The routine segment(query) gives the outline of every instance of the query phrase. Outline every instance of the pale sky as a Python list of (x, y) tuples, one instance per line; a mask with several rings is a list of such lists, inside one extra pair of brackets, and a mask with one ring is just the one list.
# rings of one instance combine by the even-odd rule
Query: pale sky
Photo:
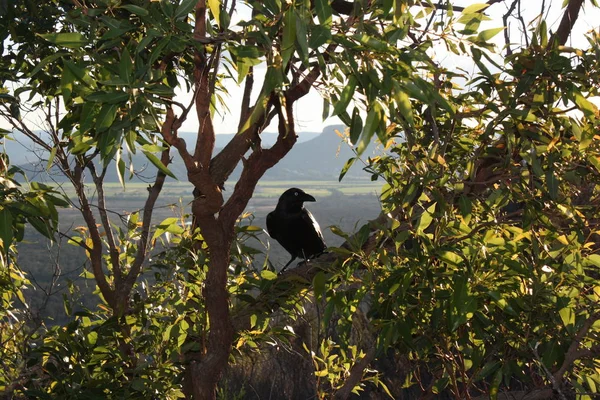
[[(322, 111), (323, 101), (320, 95), (313, 89), (309, 94), (295, 103), (296, 132), (320, 132), (326, 125), (339, 124), (342, 122), (337, 118), (330, 118), (325, 121), (322, 120)], [(598, 30), (600, 22), (600, 10), (591, 6), (587, 1), (584, 7), (567, 44), (576, 47), (588, 48), (587, 42), (584, 37), (585, 33), (591, 30)], [(236, 113), (241, 104), (242, 90), (239, 86), (232, 82), (227, 86), (230, 94), (226, 99), (227, 104), (232, 113), (223, 116), (215, 115), (215, 128), (217, 133), (236, 133), (238, 124), (238, 117)], [(444, 48), (434, 49), (432, 56), (444, 65), (460, 66), (468, 71), (473, 70), (467, 58), (461, 58), (447, 52)], [(562, 15), (562, 0), (546, 0), (545, 4), (551, 6), (545, 18), (549, 28), (555, 30), (559, 23)], [(502, 15), (506, 10), (510, 1), (505, 4), (497, 4), (492, 6), (488, 13), (492, 20), (481, 25), (483, 30), (502, 26)], [(522, 2), (522, 14), (527, 23), (537, 18), (542, 4), (542, 0), (530, 0)], [(180, 130), (195, 132), (198, 128), (198, 121), (191, 112), (189, 117)], [(260, 89), (262, 82), (261, 72), (265, 70), (259, 66), (255, 71), (255, 95)], [(516, 42), (519, 38), (518, 32), (520, 28), (515, 19), (511, 19), (511, 37)], [(31, 113), (26, 115), (26, 120), (38, 125), (40, 120), (39, 115)], [(459, 0), (454, 3), (459, 6), (466, 6), (484, 1), (473, 1)], [(189, 101), (190, 95), (178, 95), (177, 100), (184, 104)], [(503, 44), (503, 36), (501, 32), (492, 40), (499, 44)], [(4, 120), (0, 120), (0, 127), (9, 128)], [(270, 126), (266, 131), (276, 131), (276, 126)]]
[[(295, 104), (296, 131), (319, 132), (326, 126), (334, 124), (342, 124), (338, 117), (322, 121), (323, 101), (320, 95), (314, 89)], [(573, 30), (570, 40), (567, 45), (585, 48), (589, 47), (584, 35), (591, 30), (598, 30), (600, 25), (600, 9), (593, 7), (586, 2)], [(228, 107), (234, 114), (223, 117), (215, 116), (215, 125), (217, 133), (236, 133), (238, 122), (238, 116), (234, 112), (240, 108), (242, 93), (242, 89), (233, 83), (228, 87), (230, 94), (228, 101)], [(563, 13), (562, 0), (546, 0), (545, 4), (549, 10), (545, 17), (547, 26), (555, 31), (559, 24)], [(448, 65), (460, 66), (468, 70), (473, 70), (472, 65), (466, 57), (460, 58), (445, 51), (445, 48), (440, 48), (435, 55), (436, 60)], [(510, 1), (505, 4), (496, 4), (491, 7), (488, 14), (492, 20), (482, 24), (482, 29), (488, 29), (502, 26), (502, 15), (507, 11)], [(521, 12), (527, 24), (538, 17), (543, 1), (539, 0), (522, 1)], [(182, 131), (196, 131), (199, 123), (193, 118), (189, 118), (182, 126)], [(510, 23), (511, 27), (511, 37), (515, 42), (521, 37), (517, 34), (521, 28), (513, 18)], [(458, 0), (453, 3), (457, 6), (466, 6), (476, 3), (484, 3), (485, 1)], [(503, 34), (499, 33), (492, 41), (503, 46), (504, 42)], [(255, 86), (255, 91), (259, 90), (262, 80), (256, 79)], [(276, 131), (276, 126), (272, 124), (266, 131)], [(260, 68), (255, 72), (259, 79)]]

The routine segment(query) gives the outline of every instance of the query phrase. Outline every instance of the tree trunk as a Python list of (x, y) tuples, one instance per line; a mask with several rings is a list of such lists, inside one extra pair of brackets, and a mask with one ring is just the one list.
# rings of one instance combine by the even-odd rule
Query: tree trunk
[(197, 216), (197, 221), (209, 250), (209, 265), (203, 295), (209, 323), (209, 332), (206, 346), (199, 360), (190, 361), (186, 374), (186, 393), (188, 397), (196, 400), (215, 399), (217, 385), (227, 365), (234, 335), (234, 330), (231, 320), (229, 309), (229, 298), (227, 290), (227, 270), (229, 265), (230, 249), (234, 234), (233, 226), (224, 229), (222, 222), (213, 215)]

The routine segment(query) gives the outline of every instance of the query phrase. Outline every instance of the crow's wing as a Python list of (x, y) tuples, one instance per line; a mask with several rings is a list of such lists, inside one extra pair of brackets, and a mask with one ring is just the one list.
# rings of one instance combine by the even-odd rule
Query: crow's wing
[(302, 218), (307, 225), (311, 227), (314, 232), (311, 232), (312, 239), (310, 244), (311, 250), (314, 254), (319, 253), (325, 250), (326, 246), (319, 224), (313, 216), (308, 209), (304, 209), (302, 214)]
[(266, 223), (267, 227), (267, 231), (270, 236), (275, 239), (278, 239), (279, 233), (279, 224), (277, 220), (277, 217), (274, 212), (270, 212), (267, 216)]

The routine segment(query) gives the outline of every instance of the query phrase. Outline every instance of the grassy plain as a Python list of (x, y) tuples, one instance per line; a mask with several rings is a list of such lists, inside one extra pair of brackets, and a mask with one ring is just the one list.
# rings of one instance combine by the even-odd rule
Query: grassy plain
[[(353, 195), (372, 194), (378, 193), (383, 183), (380, 181), (373, 182), (369, 180), (327, 181), (276, 181), (266, 180), (258, 183), (254, 197), (278, 197), (282, 192), (291, 187), (298, 187), (316, 196), (328, 196), (338, 192), (342, 193), (349, 196)], [(119, 182), (108, 182), (104, 184), (105, 197), (109, 198), (138, 197), (146, 197), (149, 184), (141, 182), (127, 182), (124, 188)], [(173, 181), (169, 179), (166, 183), (161, 196), (166, 197), (186, 197), (191, 196), (192, 189), (190, 182)], [(228, 181), (225, 186), (225, 196), (232, 192), (236, 182)], [(65, 192), (69, 197), (73, 197), (75, 193), (72, 189), (65, 187)], [(89, 193), (93, 194), (95, 189), (93, 185), (88, 185)]]

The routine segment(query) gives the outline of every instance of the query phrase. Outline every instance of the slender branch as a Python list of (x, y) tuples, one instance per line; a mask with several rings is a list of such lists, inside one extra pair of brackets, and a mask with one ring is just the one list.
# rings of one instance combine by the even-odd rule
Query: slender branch
[(166, 112), (166, 118), (161, 128), (161, 135), (167, 144), (174, 147), (182, 158), (187, 169), (191, 170), (195, 169), (196, 165), (191, 155), (188, 151), (185, 141), (181, 138), (178, 137), (177, 130), (177, 119), (171, 106), (168, 106)]
[(510, 46), (510, 31), (508, 27), (508, 19), (514, 10), (517, 5), (520, 1), (521, 0), (513, 0), (509, 8), (502, 18), (503, 20), (503, 24), (505, 28), (503, 32), (504, 34), (505, 43), (506, 51), (507, 56), (510, 56), (512, 54), (512, 50)]
[[(250, 329), (250, 316), (256, 313), (265, 312), (273, 312), (281, 306), (278, 299), (287, 298), (292, 294), (299, 291), (310, 285), (317, 272), (335, 270), (336, 266), (347, 260), (348, 255), (331, 252), (322, 255), (307, 262), (300, 262), (296, 268), (290, 268), (278, 276), (266, 290), (259, 294), (254, 303), (239, 308), (231, 313), (235, 316), (234, 322), (236, 330)], [(400, 209), (390, 213), (382, 213), (376, 218), (366, 223), (371, 232), (371, 236), (362, 244), (361, 252), (367, 255), (376, 249), (378, 241), (375, 234), (400, 214)], [(362, 236), (360, 228), (356, 234), (349, 237), (340, 247), (347, 249), (355, 249), (358, 237)], [(409, 226), (402, 226), (397, 229), (407, 229)]]
[(377, 348), (374, 343), (367, 351), (367, 353), (357, 362), (351, 367), (349, 375), (340, 389), (338, 389), (334, 396), (334, 399), (339, 400), (343, 400), (347, 399), (350, 395), (355, 386), (359, 384), (364, 374), (365, 370), (374, 359), (377, 353)]
[[(590, 351), (588, 350), (580, 351), (579, 346), (595, 322), (600, 320), (600, 312), (593, 314), (586, 320), (577, 333), (566, 354), (562, 365), (553, 375), (554, 380), (558, 382), (562, 382), (563, 376), (567, 370), (571, 369), (572, 365), (577, 359), (582, 358), (582, 355), (587, 355)], [(596, 353), (598, 350), (597, 345), (596, 347)], [(595, 351), (591, 351), (592, 355)]]
[(521, 1), (518, 1), (517, 6), (518, 4), (517, 11), (517, 19), (521, 24), (521, 28), (524, 35), (525, 43), (525, 47), (529, 47), (530, 45), (529, 36), (526, 34), (527, 30), (527, 25), (522, 15), (522, 11), (521, 6), (522, 5)]
[[(118, 289), (118, 295), (120, 299), (126, 299), (129, 295), (140, 273), (142, 265), (146, 259), (152, 215), (155, 208), (156, 201), (162, 190), (166, 177), (166, 175), (158, 169), (154, 184), (148, 188), (149, 193), (143, 209), (141, 233), (136, 255), (130, 270), (125, 277), (123, 287)], [(170, 162), (169, 149), (164, 149), (160, 158), (163, 165), (167, 166)]]
[(297, 139), (295, 131), (293, 113), (293, 101), (287, 100), (287, 96), (283, 95), (281, 99), (274, 95), (273, 100), (278, 112), (279, 120), (278, 128), (279, 132), (276, 143), (269, 149), (263, 149), (259, 146), (256, 147), (246, 162), (243, 169), (242, 174), (235, 187), (234, 192), (224, 206), (219, 216), (225, 226), (233, 225), (246, 206), (248, 201), (252, 196), (253, 192), (258, 181), (268, 169), (272, 167), (290, 151)]
[(9, 123), (9, 124), (23, 133), (37, 145), (38, 145), (47, 151), (51, 151), (51, 145), (45, 142), (39, 137), (21, 120), (16, 119), (11, 116), (7, 103), (1, 103), (2, 109), (0, 113)]
[[(200, 164), (197, 167), (208, 170), (215, 142), (215, 133), (210, 109), (212, 92), (211, 93), (210, 70), (213, 63), (219, 60), (213, 60), (215, 52), (208, 61), (206, 53), (197, 49), (194, 58), (195, 67), (194, 70), (194, 78), (198, 93), (196, 97), (196, 108), (199, 124), (197, 139), (194, 152), (194, 160)], [(207, 14), (206, 0), (199, 0), (196, 5), (194, 35), (198, 37), (202, 37), (206, 36), (206, 12)]]
[(119, 259), (119, 250), (115, 242), (114, 236), (109, 217), (107, 213), (104, 190), (104, 177), (108, 167), (103, 168), (101, 175), (97, 174), (93, 162), (89, 162), (87, 166), (91, 173), (96, 188), (98, 200), (98, 209), (101, 221), (104, 229), (109, 250), (110, 258), (114, 273), (115, 282), (115, 286), (117, 289), (120, 285), (122, 277), (122, 272)]
[(569, 0), (562, 18), (558, 28), (556, 32), (552, 35), (548, 43), (548, 49), (552, 48), (555, 44), (564, 45), (567, 41), (570, 34), (584, 2), (584, 0)]
[(111, 288), (107, 280), (103, 269), (102, 254), (103, 246), (100, 233), (97, 226), (90, 204), (85, 193), (85, 187), (83, 181), (83, 171), (84, 167), (78, 159), (73, 175), (73, 182), (78, 199), (80, 203), (82, 215), (86, 223), (90, 237), (92, 242), (92, 246), (89, 255), (93, 273), (97, 284), (104, 298), (112, 309), (116, 310), (117, 306), (114, 292)]
[(532, 351), (534, 356), (550, 381), (552, 385), (553, 390), (557, 392), (561, 400), (567, 400), (564, 394), (561, 389), (561, 384), (560, 380), (555, 379), (555, 378), (548, 369), (542, 360), (537, 351), (537, 347), (532, 347)]

